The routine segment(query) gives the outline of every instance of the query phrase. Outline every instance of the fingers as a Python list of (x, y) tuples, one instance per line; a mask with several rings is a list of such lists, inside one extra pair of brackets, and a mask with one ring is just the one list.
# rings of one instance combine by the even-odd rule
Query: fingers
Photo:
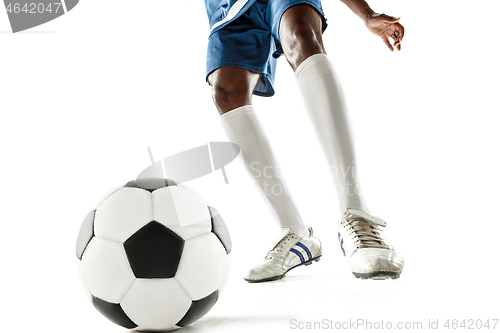
[(396, 24), (395, 26), (394, 24), (394, 29), (392, 32), (386, 31), (386, 34), (385, 34), (381, 36), (386, 45), (390, 44), (389, 37), (393, 40), (393, 45), (391, 45), (390, 50), (393, 51), (395, 47), (399, 52), (401, 49), (401, 45), (402, 39), (404, 35), (404, 29), (400, 24)]
[(394, 35), (391, 36), (391, 37), (393, 40), (394, 41), (393, 44), (394, 47), (398, 47), (396, 46), (400, 43), (399, 42), (398, 38)]
[(401, 49), (401, 39), (399, 38), (399, 34), (397, 29), (391, 37), (394, 41), (394, 47), (396, 47), (399, 52)]
[(397, 32), (394, 32), (391, 36), (391, 37), (394, 41), (395, 44), (399, 43), (399, 38)]
[[(391, 52), (393, 52), (395, 46), (396, 48), (399, 43), (399, 40), (394, 31), (391, 32), (387, 31), (380, 36)], [(388, 38), (391, 38), (393, 41), (393, 43), (390, 42), (392, 41)]]
[[(369, 27), (370, 31), (380, 36), (388, 48), (393, 52), (395, 47), (399, 52), (401, 49), (401, 45), (404, 35), (404, 27), (399, 23), (400, 17), (396, 17), (383, 14), (379, 14), (372, 16), (372, 20), (370, 20), (367, 24)], [(391, 44), (390, 38), (393, 42)]]
[(384, 20), (385, 21), (389, 23), (395, 23), (399, 21), (401, 17), (397, 17), (391, 16), (384, 14), (381, 15), (381, 16)]
[(394, 46), (399, 52), (401, 49), (401, 45), (400, 41), (396, 41), (394, 44)]
[(404, 34), (404, 27), (400, 24), (398, 24), (398, 32), (400, 41), (402, 41)]
[(395, 40), (396, 44), (395, 45), (399, 52), (401, 49), (401, 45), (404, 35), (404, 28), (401, 24), (397, 24), (394, 34), (396, 38)]
[(391, 51), (392, 53), (394, 50), (394, 49), (389, 40), (387, 39), (382, 40), (384, 41), (384, 42)]

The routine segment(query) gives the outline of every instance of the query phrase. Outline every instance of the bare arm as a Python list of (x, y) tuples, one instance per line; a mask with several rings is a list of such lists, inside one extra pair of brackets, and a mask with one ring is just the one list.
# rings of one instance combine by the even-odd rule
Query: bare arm
[[(359, 17), (363, 20), (369, 31), (381, 37), (390, 50), (393, 51), (395, 47), (398, 51), (401, 50), (401, 44), (404, 34), (404, 27), (398, 22), (400, 18), (374, 12), (365, 0), (340, 0), (345, 4)], [(388, 38), (393, 38), (394, 43), (392, 46)]]
[(355, 14), (363, 20), (365, 24), (366, 24), (371, 16), (375, 13), (370, 7), (366, 1), (362, 0), (341, 0), (344, 4), (348, 6)]

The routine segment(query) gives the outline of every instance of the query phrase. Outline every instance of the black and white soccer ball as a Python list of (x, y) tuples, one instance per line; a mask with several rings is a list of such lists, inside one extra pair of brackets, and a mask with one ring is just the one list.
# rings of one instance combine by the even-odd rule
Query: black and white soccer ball
[(163, 331), (186, 326), (204, 316), (216, 302), (221, 291), (227, 280), (230, 266), (231, 241), (225, 224), (216, 209), (207, 205), (202, 197), (186, 185), (165, 179), (139, 179), (118, 187), (105, 196), (96, 207), (84, 219), (77, 239), (76, 250), (78, 270), (85, 291), (95, 308), (111, 321), (126, 328), (147, 331)]

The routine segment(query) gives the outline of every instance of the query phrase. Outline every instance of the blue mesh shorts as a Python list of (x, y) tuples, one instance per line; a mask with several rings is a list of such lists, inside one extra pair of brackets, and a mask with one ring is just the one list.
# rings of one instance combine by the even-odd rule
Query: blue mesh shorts
[(206, 79), (208, 80), (208, 75), (218, 68), (226, 66), (239, 67), (263, 74), (253, 93), (260, 96), (274, 96), (274, 80), (277, 62), (277, 58), (283, 53), (279, 36), (279, 26), (282, 15), (290, 7), (299, 4), (308, 4), (315, 8), (323, 17), (323, 31), (327, 25), (321, 4), (321, 0), (215, 0), (205, 0), (211, 27), (207, 51)]

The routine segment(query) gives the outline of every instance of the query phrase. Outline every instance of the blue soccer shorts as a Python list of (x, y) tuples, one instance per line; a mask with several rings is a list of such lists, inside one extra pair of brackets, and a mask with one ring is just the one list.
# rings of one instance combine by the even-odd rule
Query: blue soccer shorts
[(214, 2), (223, 3), (227, 6), (228, 1), (216, 0), (207, 0), (206, 5), (212, 28), (208, 43), (207, 55), (206, 78), (208, 82), (208, 75), (218, 68), (226, 66), (238, 67), (263, 74), (257, 84), (253, 93), (260, 96), (274, 96), (274, 80), (277, 62), (277, 58), (283, 53), (279, 36), (279, 26), (282, 15), (290, 7), (299, 4), (308, 4), (315, 8), (323, 17), (323, 31), (327, 26), (320, 0), (265, 0), (233, 1), (232, 6), (236, 7), (241, 1), (245, 4), (238, 13), (234, 8), (223, 8), (217, 12), (221, 17), (219, 21), (213, 19), (215, 11)]

